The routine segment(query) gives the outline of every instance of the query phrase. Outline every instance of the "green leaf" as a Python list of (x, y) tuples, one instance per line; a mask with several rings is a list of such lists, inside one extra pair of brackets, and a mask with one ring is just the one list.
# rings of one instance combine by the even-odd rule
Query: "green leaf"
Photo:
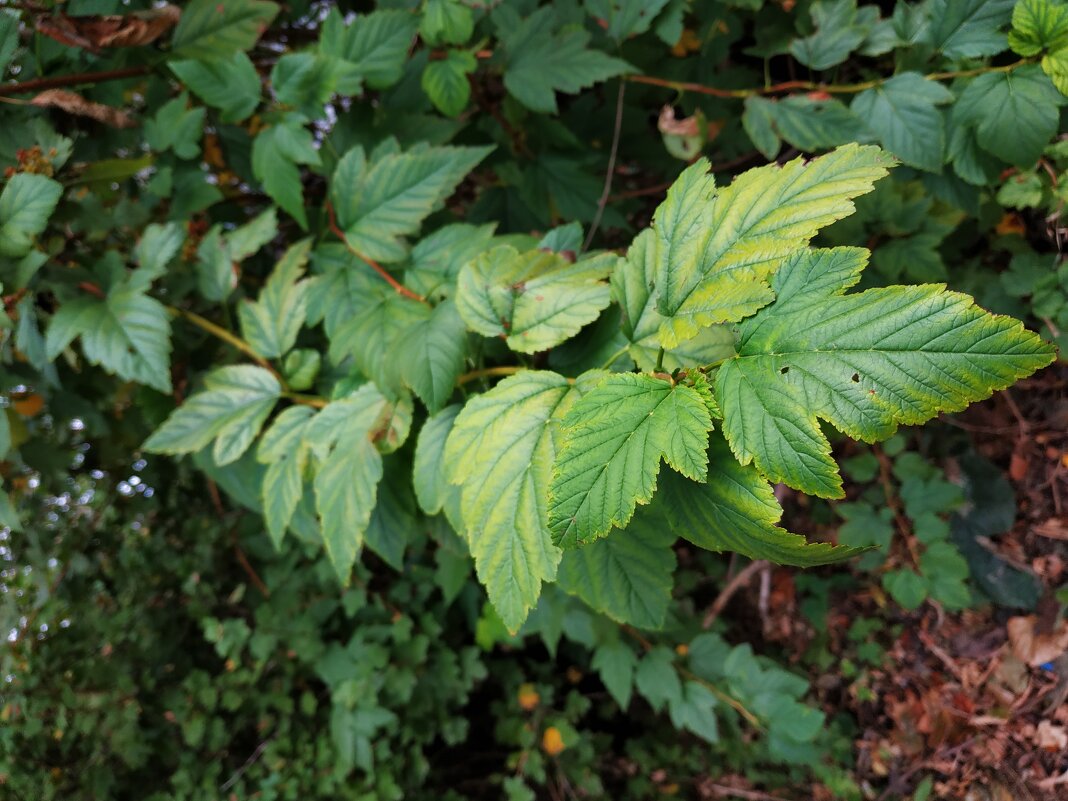
[(683, 683), (683, 691), (678, 700), (674, 699), (669, 703), (669, 714), (673, 725), (679, 730), (687, 729), (710, 743), (717, 743), (719, 739), (717, 720), (715, 710), (720, 705), (715, 695), (704, 685), (696, 681), (689, 680)]
[[(643, 371), (652, 371), (658, 361), (660, 348), (658, 332), (664, 319), (656, 309), (656, 299), (653, 289), (653, 278), (656, 268), (656, 233), (648, 228), (639, 234), (633, 242), (626, 260), (619, 260), (612, 276), (612, 296), (622, 309), (622, 328), (624, 336), (630, 341), (629, 354)], [(721, 360), (734, 354), (734, 335), (727, 325), (713, 325), (702, 329), (696, 336), (665, 352), (661, 366), (669, 372), (681, 368), (707, 365)]]
[(1053, 85), (1038, 65), (1028, 65), (1009, 72), (987, 73), (976, 78), (965, 88), (954, 109), (955, 118), (962, 124), (974, 128), (978, 144), (985, 150), (1021, 168), (1030, 168), (1036, 163), (1043, 150), (1058, 129), (1059, 107), (1068, 101)]
[(153, 223), (146, 227), (134, 249), (134, 257), (140, 267), (127, 278), (126, 287), (132, 290), (147, 290), (152, 282), (164, 274), (168, 265), (181, 248), (185, 235), (180, 225), (172, 222), (165, 225)]
[(201, 59), (226, 58), (236, 51), (250, 50), (279, 12), (279, 6), (275, 3), (262, 0), (228, 0), (224, 3), (217, 0), (192, 0), (184, 6), (172, 40), (173, 53), (182, 58)]
[(19, 173), (12, 176), (0, 193), (0, 256), (19, 257), (26, 255), (32, 249), (34, 238), (43, 231), (63, 192), (63, 186), (56, 181), (42, 175), (27, 173)]
[(457, 491), (447, 483), (444, 455), (446, 442), (458, 415), (463, 407), (459, 404), (454, 404), (433, 415), (425, 422), (420, 431), (415, 450), (413, 470), (413, 484), (417, 500), (421, 509), (428, 515), (438, 514), (444, 506), (449, 492)]
[(863, 123), (853, 112), (837, 100), (815, 100), (803, 95), (794, 95), (777, 101), (755, 96), (746, 99), (742, 122), (748, 135), (766, 157), (773, 159), (780, 149), (780, 137), (803, 152), (812, 152), (840, 145), (863, 138)]
[(19, 44), (19, 20), (16, 14), (3, 10), (0, 14), (0, 77), (2, 77), (14, 56)]
[(570, 26), (558, 31), (553, 7), (542, 7), (522, 21), (513, 9), (506, 7), (497, 10), (494, 17), (505, 58), (504, 86), (518, 101), (533, 111), (546, 114), (557, 114), (556, 91), (573, 94), (594, 84), (634, 70), (626, 62), (597, 50), (588, 49), (589, 34), (580, 28)]
[(628, 38), (647, 32), (657, 16), (667, 4), (669, 0), (585, 0), (585, 5), (588, 13), (597, 20), (607, 24), (606, 33), (618, 43)]
[(1012, 29), (1008, 36), (1008, 43), (1015, 52), (1024, 57), (1032, 57), (1044, 52), (1052, 52), (1068, 46), (1068, 6), (1061, 0), (1019, 0), (1014, 7), (1012, 13)]
[(270, 372), (258, 366), (237, 365), (217, 368), (205, 376), (203, 390), (192, 395), (168, 417), (161, 427), (150, 436), (143, 446), (146, 451), (176, 455), (197, 452), (215, 440), (213, 458), (220, 467), (236, 461), (247, 449), (257, 435), (281, 394), (281, 386)]
[(734, 453), (744, 465), (753, 462), (769, 479), (821, 497), (842, 497), (841, 479), (817, 420), (821, 418), (853, 438), (869, 442), (889, 437), (900, 424), (920, 424), (942, 411), (958, 411), (1052, 362), (1056, 351), (1014, 319), (983, 313), (968, 296), (946, 291), (942, 285), (879, 288), (845, 296), (844, 290), (858, 282), (869, 253), (852, 247), (799, 252), (790, 258), (775, 278), (776, 303), (743, 324), (737, 356), (723, 364), (716, 381), (716, 396), (723, 413), (723, 429)]
[(232, 231), (226, 235), (226, 249), (232, 261), (240, 262), (257, 252), (275, 238), (278, 233), (277, 209), (271, 206), (248, 222)]
[(651, 376), (626, 373), (610, 375), (575, 403), (562, 422), (562, 444), (553, 471), (549, 505), (549, 526), (554, 544), (569, 549), (607, 535), (612, 527), (626, 527), (638, 503), (646, 503), (652, 498), (662, 457), (673, 468), (700, 482), (706, 477), (708, 434), (713, 425), (705, 398), (695, 389)]
[(471, 88), (467, 76), (475, 71), (477, 64), (475, 57), (469, 52), (457, 50), (449, 50), (444, 59), (431, 60), (424, 69), (420, 84), (430, 100), (439, 111), (447, 116), (454, 117), (459, 115), (466, 107), (470, 98)]
[(183, 84), (208, 105), (220, 110), (220, 120), (225, 123), (237, 123), (247, 118), (259, 106), (262, 90), (261, 79), (250, 59), (244, 52), (237, 51), (226, 57), (214, 57), (203, 60), (188, 60), (172, 61), (168, 63), (169, 68)]
[(365, 15), (357, 15), (347, 27), (337, 8), (332, 8), (322, 25), (319, 46), (320, 53), (339, 60), (339, 79), (336, 91), (345, 95), (359, 94), (365, 81), (370, 88), (380, 89), (390, 86), (401, 78), (418, 26), (418, 17), (403, 10), (377, 10)]
[(321, 521), (321, 531), (327, 554), (342, 585), (348, 586), (353, 565), (360, 550), (376, 503), (377, 489), (383, 474), (382, 458), (374, 440), (381, 435), (393, 412), (391, 406), (373, 384), (364, 384), (351, 396), (331, 403), (319, 412), (308, 426), (305, 438), (319, 463), (314, 482), (316, 509)]
[(833, 563), (861, 553), (863, 549), (841, 547), (826, 543), (810, 543), (802, 536), (788, 532), (777, 525), (782, 515), (782, 510), (768, 481), (752, 465), (743, 466), (735, 459), (723, 437), (713, 434), (710, 439), (709, 456), (709, 476), (706, 483), (699, 483), (672, 472), (666, 474), (648, 516), (666, 523), (673, 535), (683, 537), (699, 547), (718, 552), (727, 551), (739, 553), (752, 559), (766, 559), (775, 563), (806, 567)]
[(283, 256), (266, 282), (257, 301), (243, 300), (238, 310), (241, 329), (244, 338), (258, 354), (266, 358), (280, 358), (292, 348), (305, 319), (307, 281), (300, 281), (312, 242), (309, 238), (292, 245)]
[(661, 645), (655, 647), (642, 658), (635, 673), (635, 682), (638, 692), (647, 700), (654, 710), (658, 712), (666, 705), (680, 702), (682, 698), (682, 685), (674, 663), (674, 653), (665, 646)]
[(933, 0), (928, 4), (930, 21), (923, 40), (950, 59), (976, 58), (998, 54), (1006, 48), (1006, 38), (1001, 29), (1008, 23), (1014, 0)]
[[(870, 192), (874, 181), (886, 174), (893, 161), (878, 148), (847, 145), (807, 163), (798, 158), (782, 166), (770, 165), (745, 172), (728, 187), (717, 191), (709, 172), (709, 163), (703, 158), (682, 173), (654, 215), (655, 253), (638, 253), (654, 262), (658, 312), (665, 317), (659, 332), (661, 345), (670, 349), (697, 335), (703, 327), (716, 323), (740, 320), (772, 301), (773, 295), (766, 281), (790, 254), (809, 240), (822, 227), (853, 212), (852, 198)], [(632, 264), (638, 255), (627, 255)]]
[(954, 100), (952, 93), (938, 82), (926, 79), (917, 72), (905, 72), (897, 75), (878, 86), (861, 93), (854, 100), (851, 107), (854, 114), (862, 120), (884, 147), (906, 164), (932, 172), (940, 172), (944, 161), (945, 143), (943, 116), (937, 106)]
[(474, 16), (471, 8), (458, 0), (427, 0), (419, 28), (421, 37), (429, 44), (449, 44), (458, 45), (466, 43), (471, 37), (474, 31)]
[(145, 139), (150, 148), (159, 151), (171, 149), (179, 159), (195, 159), (200, 153), (200, 140), (203, 135), (206, 111), (203, 107), (188, 108), (188, 94), (184, 92), (177, 97), (160, 107), (154, 118), (147, 121), (145, 125)]
[(444, 459), (449, 482), (462, 487), (461, 507), (466, 535), (480, 580), (485, 586), (491, 602), (510, 631), (516, 632), (539, 597), (542, 581), (553, 581), (561, 554), (549, 539), (547, 498), (556, 448), (556, 421), (563, 414), (573, 397), (567, 380), (551, 372), (526, 371), (504, 379), (491, 390), (470, 400), (457, 418), (445, 448)]
[(260, 132), (253, 141), (251, 158), (253, 174), (262, 183), (267, 194), (295, 219), (303, 229), (307, 230), (307, 218), (304, 205), (300, 172), (297, 165), (319, 166), (321, 162), (311, 134), (304, 126), (305, 118), (295, 113), (288, 113), (278, 121)]
[(165, 393), (171, 393), (170, 360), (170, 320), (165, 306), (121, 282), (104, 299), (80, 298), (64, 303), (54, 315), (46, 336), (46, 351), (49, 359), (53, 359), (68, 346), (73, 339), (80, 336), (83, 353), (89, 362), (100, 366), (124, 379), (144, 384)]
[(468, 173), (491, 151), (493, 147), (434, 147), (419, 145), (404, 153), (388, 152), (367, 160), (361, 147), (350, 150), (339, 162), (332, 181), (331, 195), (338, 222), (350, 245), (360, 253), (380, 262), (399, 261), (406, 256), (406, 248), (399, 238), (417, 232), (423, 220), (442, 205)]
[(542, 250), (534, 250), (521, 253), (509, 245), (503, 245), (483, 253), (460, 270), (456, 300), (460, 314), (471, 329), (485, 336), (505, 338), (509, 347), (517, 352), (534, 353), (549, 349), (576, 335), (583, 326), (597, 319), (601, 311), (609, 305), (611, 292), (607, 280), (619, 259), (612, 254), (603, 254), (574, 262), (559, 254)]
[(612, 536), (564, 553), (558, 568), (556, 582), (564, 591), (577, 596), (594, 609), (619, 622), (650, 630), (662, 628), (670, 604), (676, 560), (672, 546), (676, 538), (648, 515), (640, 519), (636, 518), (627, 529)]
[(590, 666), (598, 672), (608, 692), (624, 712), (629, 706), (633, 689), (635, 669), (638, 661), (634, 651), (619, 639), (613, 639), (597, 647)]
[(456, 381), (464, 367), (467, 351), (467, 335), (464, 323), (452, 301), (446, 300), (428, 313), (426, 317), (408, 328), (396, 353), (402, 379), (425, 404), (432, 413), (442, 408), (453, 394)]
[(264, 434), (260, 441), (257, 452), (257, 460), (268, 465), (262, 484), (262, 509), (268, 533), (274, 547), (278, 550), (304, 492), (303, 478), (309, 450), (303, 441), (310, 422), (315, 413), (311, 407), (297, 405), (283, 410)]
[(886, 573), (883, 577), (883, 585), (896, 602), (909, 611), (917, 609), (928, 596), (928, 585), (924, 578), (912, 570), (903, 569)]
[(275, 64), (271, 72), (271, 84), (277, 97), (280, 102), (309, 114), (320, 114), (324, 103), (333, 95), (338, 80), (339, 64), (335, 59), (306, 52), (285, 54)]
[(811, 6), (810, 11), (815, 32), (806, 38), (794, 40), (790, 46), (790, 52), (797, 60), (811, 69), (819, 71), (826, 70), (845, 61), (853, 51), (860, 47), (868, 35), (871, 26), (858, 16), (856, 0), (815, 0)]

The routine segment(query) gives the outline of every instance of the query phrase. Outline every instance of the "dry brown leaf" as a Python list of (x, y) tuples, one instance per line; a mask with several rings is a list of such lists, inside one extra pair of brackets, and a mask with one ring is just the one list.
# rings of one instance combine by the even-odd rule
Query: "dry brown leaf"
[(702, 136), (697, 115), (692, 116), (681, 119), (677, 118), (674, 107), (666, 104), (661, 110), (658, 120), (658, 129), (661, 133), (678, 136), (689, 137)]
[(1049, 720), (1042, 720), (1038, 725), (1035, 733), (1034, 742), (1041, 749), (1053, 752), (1058, 752), (1068, 748), (1068, 732), (1065, 727), (1052, 724)]
[(1063, 540), (1068, 541), (1068, 522), (1060, 518), (1053, 517), (1033, 527), (1032, 530), (1035, 534), (1052, 539)]
[(94, 52), (104, 48), (141, 46), (153, 42), (170, 29), (178, 22), (181, 12), (176, 5), (167, 4), (158, 8), (126, 15), (88, 16), (71, 17), (61, 13), (40, 18), (36, 24), (39, 32), (69, 46), (84, 48)]
[(1033, 667), (1037, 667), (1052, 661), (1068, 650), (1068, 621), (1060, 621), (1052, 632), (1040, 633), (1035, 631), (1037, 616), (1031, 615), (1010, 618), (1007, 624), (1007, 630), (1013, 653), (1022, 661)]
[(89, 101), (77, 93), (66, 90), (52, 89), (40, 93), (30, 101), (34, 106), (58, 108), (68, 113), (92, 118), (110, 126), (118, 128), (129, 128), (138, 126), (138, 120), (125, 110)]

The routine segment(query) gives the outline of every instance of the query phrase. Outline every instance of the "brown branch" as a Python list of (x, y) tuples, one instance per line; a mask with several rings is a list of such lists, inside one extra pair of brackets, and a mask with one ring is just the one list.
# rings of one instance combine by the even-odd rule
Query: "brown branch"
[(915, 568), (919, 569), (920, 561), (911, 532), (911, 527), (901, 507), (892, 479), (892, 463), (880, 446), (872, 445), (872, 451), (878, 461), (879, 469), (879, 478), (884, 494), (887, 506), (892, 513), (895, 524)]
[(756, 560), (739, 572), (723, 589), (715, 600), (702, 621), (702, 629), (709, 629), (737, 591), (747, 584), (752, 577), (759, 572), (768, 568), (770, 563), (766, 560)]
[(623, 110), (623, 105), (626, 83), (621, 80), (619, 84), (613, 133), (603, 190), (598, 202), (597, 209), (586, 238), (581, 248), (580, 253), (588, 249), (599, 227), (608, 201), (610, 196), (620, 139)]
[(355, 249), (349, 242), (345, 234), (340, 228), (337, 223), (334, 209), (331, 202), (327, 201), (326, 208), (328, 215), (328, 228), (345, 246), (350, 253), (368, 265), (394, 289), (398, 294), (421, 303), (426, 303), (425, 299), (401, 284), (387, 271), (375, 261)]
[[(768, 86), (738, 89), (723, 89), (696, 83), (675, 81), (646, 75), (628, 75), (623, 78), (630, 82), (657, 86), (673, 89), (680, 92), (687, 91), (723, 98), (743, 99), (754, 96), (778, 95), (797, 91), (820, 92), (831, 94), (854, 94), (882, 86), (889, 78), (881, 78), (869, 81), (851, 84), (828, 84), (814, 81), (792, 80)], [(949, 80), (962, 77), (971, 77), (994, 72), (1010, 72), (1020, 67), (1034, 62), (1034, 58), (1025, 58), (1008, 65), (996, 67), (983, 67), (965, 70), (930, 73), (922, 77), (933, 81)]]
[(154, 68), (149, 65), (141, 65), (116, 70), (88, 73), (83, 73), (47, 78), (40, 78), (19, 83), (0, 84), (0, 96), (5, 96), (42, 91), (48, 89), (118, 80), (145, 75)]

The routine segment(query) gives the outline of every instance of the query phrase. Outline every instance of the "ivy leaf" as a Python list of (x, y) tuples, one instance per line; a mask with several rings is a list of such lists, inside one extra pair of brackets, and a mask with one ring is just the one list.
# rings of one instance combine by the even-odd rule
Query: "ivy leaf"
[(278, 550), (304, 492), (303, 477), (308, 455), (308, 449), (303, 441), (310, 422), (315, 412), (310, 406), (297, 405), (283, 410), (261, 438), (257, 451), (257, 460), (268, 465), (263, 480), (261, 496), (264, 519), (272, 544)]
[(46, 352), (49, 359), (53, 359), (68, 346), (74, 338), (81, 337), (82, 351), (89, 362), (100, 366), (124, 379), (144, 384), (164, 393), (171, 393), (170, 360), (170, 320), (165, 306), (141, 292), (121, 281), (104, 299), (80, 298), (62, 304), (54, 315), (46, 336)]
[(926, 79), (917, 72), (905, 72), (897, 75), (878, 86), (863, 92), (856, 97), (851, 106), (853, 113), (863, 121), (885, 148), (906, 164), (932, 172), (940, 172), (944, 161), (945, 139), (943, 116), (937, 106), (953, 101), (953, 94), (938, 82)]
[(234, 51), (247, 51), (252, 47), (278, 14), (279, 4), (262, 0), (228, 0), (224, 3), (217, 0), (191, 0), (183, 9), (172, 39), (173, 53), (181, 58), (206, 59), (229, 57)]
[(580, 28), (570, 27), (557, 31), (556, 15), (553, 7), (542, 7), (522, 21), (512, 8), (505, 6), (495, 11), (494, 18), (506, 61), (504, 76), (505, 87), (516, 99), (532, 111), (548, 114), (557, 114), (556, 90), (573, 95), (585, 87), (634, 70), (628, 63), (597, 50), (588, 49), (589, 34)]
[(775, 277), (776, 303), (743, 324), (737, 356), (724, 364), (716, 379), (716, 396), (723, 413), (723, 428), (733, 452), (744, 465), (753, 462), (767, 478), (822, 497), (842, 497), (841, 478), (817, 419), (823, 419), (853, 438), (869, 442), (889, 437), (900, 424), (920, 424), (942, 411), (957, 411), (1052, 362), (1056, 351), (1013, 319), (991, 315), (976, 307), (971, 297), (946, 291), (942, 285), (879, 288), (845, 296), (844, 291), (858, 281), (869, 252), (854, 247), (799, 252), (791, 258)]
[(676, 558), (672, 547), (676, 537), (648, 516), (637, 518), (623, 531), (580, 548), (564, 551), (555, 582), (565, 591), (580, 598), (591, 607), (618, 622), (649, 630), (662, 628), (670, 604)]
[(607, 281), (619, 259), (612, 254), (603, 254), (573, 262), (558, 253), (536, 250), (520, 253), (509, 244), (485, 252), (462, 268), (458, 279), (457, 306), (462, 317), (471, 329), (483, 335), (504, 337), (509, 347), (518, 352), (533, 353), (549, 349), (576, 335), (583, 326), (597, 319), (601, 311), (609, 305), (611, 292)]
[(169, 416), (162, 426), (153, 433), (144, 444), (144, 449), (151, 452), (178, 455), (199, 451), (214, 440), (213, 457), (217, 465), (223, 466), (239, 459), (256, 437), (281, 394), (281, 388), (276, 378), (266, 369), (251, 365), (235, 365), (215, 369), (205, 376), (203, 390), (191, 396)]
[(335, 6), (323, 21), (319, 43), (319, 53), (339, 60), (338, 92), (344, 95), (360, 94), (365, 81), (370, 88), (380, 89), (390, 86), (400, 79), (418, 27), (418, 16), (399, 10), (377, 10), (365, 15), (357, 15), (348, 26)]
[(238, 310), (241, 329), (244, 337), (258, 354), (266, 358), (280, 358), (292, 348), (305, 319), (307, 282), (299, 280), (303, 272), (311, 245), (309, 238), (290, 246), (266, 282), (257, 301), (244, 300)]
[(406, 152), (389, 152), (367, 159), (362, 147), (352, 148), (339, 162), (332, 181), (331, 195), (338, 223), (350, 245), (357, 251), (377, 261), (394, 262), (404, 258), (407, 250), (399, 238), (417, 232), (423, 220), (440, 207), (468, 173), (491, 151), (493, 147), (434, 147), (419, 145)]
[(449, 50), (444, 59), (431, 60), (424, 69), (421, 80), (421, 85), (428, 97), (437, 109), (447, 116), (456, 117), (462, 112), (470, 99), (471, 87), (467, 76), (475, 71), (477, 64), (475, 57), (469, 52), (457, 50)]
[(894, 161), (877, 147), (848, 145), (808, 162), (798, 158), (781, 167), (772, 164), (745, 172), (721, 191), (715, 188), (707, 160), (701, 159), (681, 174), (654, 215), (655, 247), (654, 261), (658, 312), (665, 317), (659, 332), (662, 347), (672, 348), (697, 335), (704, 326), (743, 319), (771, 301), (774, 295), (765, 281), (793, 251), (804, 244), (822, 227), (853, 212), (852, 199), (870, 191), (875, 180), (884, 176)]
[(1032, 57), (1044, 52), (1052, 52), (1068, 45), (1068, 6), (1060, 0), (1018, 0), (1012, 11), (1012, 29), (1008, 36), (1008, 43), (1015, 52), (1024, 57)]
[(978, 144), (986, 151), (1021, 168), (1030, 168), (1036, 163), (1046, 145), (1057, 130), (1059, 117), (1058, 108), (1068, 101), (1053, 85), (1038, 65), (1027, 65), (1010, 72), (987, 73), (977, 77), (965, 88), (954, 109), (955, 118), (963, 125), (974, 127)]
[(612, 527), (626, 527), (638, 503), (646, 503), (652, 498), (662, 457), (673, 468), (696, 480), (703, 481), (706, 476), (708, 433), (713, 427), (707, 403), (698, 390), (649, 375), (627, 373), (610, 375), (575, 403), (562, 422), (562, 444), (554, 466), (549, 505), (549, 527), (555, 544), (567, 550), (607, 535)]
[(320, 166), (321, 162), (311, 134), (304, 126), (305, 118), (298, 113), (287, 113), (275, 123), (261, 131), (253, 141), (251, 159), (253, 174), (262, 183), (267, 194), (295, 219), (303, 229), (307, 230), (307, 219), (303, 198), (300, 172), (297, 165)]
[(27, 254), (33, 246), (33, 239), (43, 231), (63, 192), (62, 184), (45, 176), (31, 173), (17, 173), (11, 177), (0, 193), (0, 255), (18, 258)]
[(539, 597), (542, 581), (553, 581), (561, 554), (550, 540), (546, 499), (556, 450), (556, 424), (573, 397), (567, 379), (547, 371), (526, 371), (502, 380), (493, 389), (469, 401), (457, 418), (444, 452), (448, 482), (462, 487), (461, 506), (464, 528), (480, 581), (485, 585), (491, 603), (509, 630), (515, 633)]
[(261, 79), (250, 59), (244, 52), (238, 51), (224, 58), (216, 57), (203, 60), (182, 60), (169, 62), (168, 66), (181, 82), (208, 105), (220, 110), (220, 120), (225, 123), (237, 123), (247, 118), (259, 105), (262, 92)]
[(766, 559), (775, 563), (806, 567), (833, 563), (861, 553), (864, 549), (809, 542), (801, 535), (790, 533), (777, 525), (782, 515), (782, 510), (769, 483), (753, 465), (743, 466), (735, 459), (723, 437), (714, 434), (710, 439), (708, 482), (698, 483), (671, 471), (664, 476), (655, 503), (649, 507), (648, 517), (664, 522), (675, 536), (683, 537), (699, 547), (716, 552), (731, 551), (753, 559)]
[(998, 54), (1006, 48), (1006, 38), (1002, 30), (1008, 21), (1015, 0), (933, 0), (928, 4), (930, 20), (924, 40), (949, 59), (974, 58)]
[(442, 408), (454, 392), (456, 380), (463, 369), (467, 352), (467, 335), (464, 323), (452, 301), (446, 300), (430, 311), (425, 318), (406, 329), (396, 356), (400, 364), (401, 378), (426, 405), (432, 413)]

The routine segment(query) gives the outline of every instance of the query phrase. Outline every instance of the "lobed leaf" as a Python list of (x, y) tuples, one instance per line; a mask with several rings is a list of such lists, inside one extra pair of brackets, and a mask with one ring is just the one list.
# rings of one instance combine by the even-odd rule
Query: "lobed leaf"
[(1056, 351), (1012, 318), (991, 315), (976, 307), (970, 297), (945, 290), (944, 285), (894, 286), (845, 296), (844, 290), (858, 282), (869, 253), (853, 247), (799, 252), (789, 259), (774, 280), (777, 302), (742, 325), (737, 356), (725, 362), (716, 379), (716, 395), (723, 412), (723, 429), (734, 453), (743, 465), (752, 462), (770, 479), (822, 497), (842, 497), (841, 478), (817, 419), (825, 420), (853, 438), (871, 442), (891, 436), (899, 424), (919, 424), (944, 411), (957, 411), (1052, 362)]

